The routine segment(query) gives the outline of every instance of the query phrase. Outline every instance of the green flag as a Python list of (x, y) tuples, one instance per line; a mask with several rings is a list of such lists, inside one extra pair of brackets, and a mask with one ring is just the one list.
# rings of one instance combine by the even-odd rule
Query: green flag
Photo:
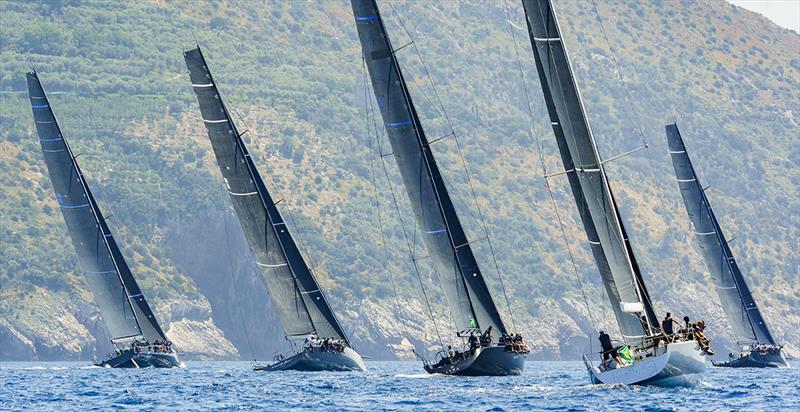
[(625, 345), (616, 350), (619, 355), (628, 365), (633, 364), (633, 357), (629, 346)]
[(470, 321), (470, 327), (473, 328), (477, 328), (477, 322), (471, 316)]

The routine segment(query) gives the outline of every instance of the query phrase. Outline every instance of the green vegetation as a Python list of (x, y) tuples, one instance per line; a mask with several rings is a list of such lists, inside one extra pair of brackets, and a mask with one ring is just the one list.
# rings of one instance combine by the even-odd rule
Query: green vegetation
[[(377, 226), (360, 50), (349, 5), (343, 2), (176, 2), (0, 1), (0, 297), (0, 324), (25, 325), (43, 316), (26, 295), (45, 290), (66, 300), (90, 301), (52, 193), (33, 128), (24, 75), (32, 66), (39, 72), (64, 131), (122, 248), (160, 318), (178, 301), (204, 308), (204, 292), (173, 261), (163, 237), (228, 205), (185, 70), (181, 51), (193, 47), (195, 34), (228, 103), (270, 188), (294, 217), (294, 224), (334, 304), (358, 312), (363, 302), (393, 296)], [(780, 341), (797, 342), (800, 298), (798, 231), (800, 146), (797, 142), (800, 107), (800, 36), (725, 2), (622, 2), (597, 2), (610, 43), (606, 41), (593, 9), (578, 2), (561, 2), (559, 12), (587, 110), (605, 158), (641, 146), (640, 131), (651, 148), (613, 162), (608, 168), (657, 307), (712, 319), (712, 332), (722, 339), (729, 330), (692, 242), (666, 150), (663, 125), (676, 117), (715, 207), (768, 320)], [(545, 115), (521, 6), (480, 2), (392, 2), (416, 42), (398, 53), (430, 139), (449, 133), (414, 47), (418, 47), (459, 137), (519, 328), (538, 339), (534, 344), (553, 347), (572, 336), (583, 336), (589, 318), (602, 313), (587, 313), (543, 181), (534, 136), (542, 142), (549, 173), (562, 169)], [(380, 162), (375, 160), (385, 230), (392, 254), (390, 264), (402, 300), (420, 296)], [(551, 179), (582, 283), (591, 302), (605, 301), (565, 180)], [(434, 147), (454, 191), (464, 196), (458, 206), (472, 239), (482, 235), (454, 139), (443, 139)], [(480, 241), (475, 248), (504, 315), (505, 306), (487, 245)], [(409, 42), (386, 1), (379, 2), (396, 48)], [(534, 114), (532, 129), (510, 32), (514, 30)], [(385, 159), (403, 211), (406, 198), (390, 156)], [(442, 301), (423, 261), (423, 276), (437, 303)], [(413, 235), (412, 216), (403, 212), (409, 235)], [(374, 329), (355, 339), (369, 339)]]

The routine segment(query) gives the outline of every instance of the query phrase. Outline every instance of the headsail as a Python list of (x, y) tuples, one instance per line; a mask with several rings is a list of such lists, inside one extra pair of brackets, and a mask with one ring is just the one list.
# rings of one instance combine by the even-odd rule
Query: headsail
[(732, 326), (737, 341), (747, 343), (776, 344), (736, 263), (728, 244), (694, 169), (679, 131), (676, 124), (666, 126), (668, 145), (680, 190), (700, 252), (703, 256), (722, 304), (723, 309)]
[(287, 337), (299, 337), (315, 332), (322, 338), (347, 339), (317, 282), (299, 250), (282, 217), (258, 172), (246, 147), (222, 99), (199, 47), (184, 53), (185, 60), (213, 150), (244, 233)]
[(374, 0), (351, 0), (364, 58), (392, 149), (426, 246), (447, 300), (452, 315), (459, 330), (477, 327), (484, 328), (491, 326), (502, 333), (507, 331), (491, 296), (449, 195), (418, 117), (378, 9)]
[(29, 72), (27, 76), (28, 87), (35, 123), (44, 157), (57, 200), (93, 296), (113, 340), (142, 337), (150, 341), (167, 339), (125, 261), (89, 189), (77, 163), (61, 131), (36, 72)]
[[(634, 342), (657, 327), (657, 320), (613, 195), (587, 118), (552, 4), (549, 0), (523, 0), (530, 38), (540, 80), (554, 131), (565, 168), (568, 172), (571, 187), (588, 237), (609, 298), (622, 333), (628, 342)], [(640, 321), (640, 316), (646, 316), (646, 323)]]

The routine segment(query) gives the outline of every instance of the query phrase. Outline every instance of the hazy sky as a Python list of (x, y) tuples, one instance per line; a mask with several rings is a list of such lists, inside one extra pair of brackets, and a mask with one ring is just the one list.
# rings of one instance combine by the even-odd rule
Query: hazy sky
[(727, 0), (733, 4), (754, 11), (763, 15), (782, 27), (792, 29), (800, 34), (800, 0)]

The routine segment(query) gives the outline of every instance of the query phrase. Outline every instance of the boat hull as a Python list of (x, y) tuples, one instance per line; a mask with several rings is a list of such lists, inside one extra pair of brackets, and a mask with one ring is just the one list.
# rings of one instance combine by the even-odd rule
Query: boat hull
[(366, 366), (361, 356), (352, 349), (346, 347), (342, 352), (320, 351), (319, 348), (308, 349), (282, 360), (269, 365), (256, 366), (253, 370), (262, 371), (282, 371), (291, 370), (308, 372), (329, 371), (341, 372), (350, 371), (366, 371)]
[(739, 358), (724, 362), (718, 362), (712, 361), (712, 364), (716, 367), (737, 367), (760, 368), (788, 368), (789, 365), (781, 351), (777, 351), (777, 353), (770, 353), (750, 352), (745, 355), (743, 353)]
[(590, 379), (593, 384), (649, 385), (667, 387), (691, 387), (696, 385), (699, 381), (706, 368), (705, 357), (695, 340), (668, 344), (666, 350), (651, 358), (639, 361), (632, 365), (602, 372), (597, 368), (591, 365), (584, 356), (584, 362), (586, 363)]
[(469, 376), (509, 376), (520, 375), (523, 373), (526, 356), (524, 353), (512, 352), (506, 351), (504, 347), (484, 347), (479, 349), (471, 356), (467, 358), (451, 364), (438, 367), (430, 365), (425, 365), (425, 370), (430, 373), (436, 373), (452, 375)]
[(94, 366), (114, 368), (165, 368), (182, 367), (183, 365), (178, 358), (177, 354), (173, 353), (151, 352), (142, 352), (136, 353), (134, 350), (130, 349), (123, 352), (119, 355), (101, 362), (95, 364)]

